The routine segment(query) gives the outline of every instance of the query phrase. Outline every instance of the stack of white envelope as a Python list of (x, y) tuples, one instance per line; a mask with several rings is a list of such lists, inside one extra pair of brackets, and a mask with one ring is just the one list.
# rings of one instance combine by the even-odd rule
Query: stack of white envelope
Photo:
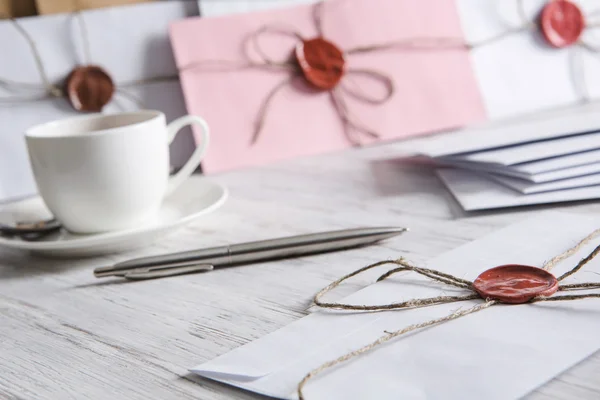
[(451, 136), (451, 146), (447, 140), (421, 152), (439, 166), (437, 174), (466, 211), (470, 211), (581, 200), (600, 199), (600, 115), (596, 107), (588, 107), (549, 117), (545, 116), (516, 123), (462, 131)]

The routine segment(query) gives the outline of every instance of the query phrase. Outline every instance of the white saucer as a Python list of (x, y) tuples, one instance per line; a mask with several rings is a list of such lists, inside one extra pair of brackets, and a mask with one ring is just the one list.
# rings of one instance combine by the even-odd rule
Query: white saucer
[[(120, 252), (151, 244), (159, 238), (168, 234), (188, 223), (219, 208), (226, 201), (228, 194), (227, 189), (218, 184), (204, 179), (190, 181), (165, 200), (158, 214), (153, 220), (142, 226), (126, 230), (90, 235), (83, 235), (73, 234), (63, 230), (36, 241), (26, 241), (16, 238), (0, 237), (0, 247), (25, 250), (49, 256), (60, 257), (92, 256)], [(13, 224), (20, 221), (32, 221), (45, 220), (53, 218), (40, 197), (37, 197), (0, 206), (0, 223)]]

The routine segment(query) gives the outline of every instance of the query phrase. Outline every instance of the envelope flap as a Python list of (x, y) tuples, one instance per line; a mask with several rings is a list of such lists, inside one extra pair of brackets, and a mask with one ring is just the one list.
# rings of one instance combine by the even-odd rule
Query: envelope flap
[[(326, 312), (316, 312), (261, 338), (238, 348), (211, 361), (192, 368), (192, 371), (207, 377), (222, 376), (237, 380), (248, 378), (260, 378), (275, 372), (308, 356), (312, 353), (337, 341), (380, 317), (378, 313), (353, 315), (340, 315), (333, 320)], [(348, 297), (343, 301), (355, 301), (366, 293), (376, 290), (371, 286)]]

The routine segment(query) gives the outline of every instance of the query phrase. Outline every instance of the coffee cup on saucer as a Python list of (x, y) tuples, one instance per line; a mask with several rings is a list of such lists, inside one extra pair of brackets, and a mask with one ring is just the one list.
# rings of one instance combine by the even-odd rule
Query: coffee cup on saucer
[[(209, 142), (209, 128), (205, 120), (197, 116), (184, 116), (167, 125), (165, 115), (158, 111), (145, 110), (141, 111), (106, 115), (95, 114), (56, 121), (36, 126), (28, 130), (25, 135), (32, 169), (40, 195), (54, 216), (71, 232), (89, 234), (134, 228), (153, 218), (157, 213), (165, 197), (177, 189), (198, 167), (206, 153)], [(175, 176), (169, 177), (169, 147), (179, 130), (188, 125), (199, 125), (201, 134), (201, 141), (188, 161)]]

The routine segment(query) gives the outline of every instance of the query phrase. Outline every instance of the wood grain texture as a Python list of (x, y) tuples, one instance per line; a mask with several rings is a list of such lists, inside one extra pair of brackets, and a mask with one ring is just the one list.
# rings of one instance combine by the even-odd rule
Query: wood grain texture
[[(75, 260), (51, 260), (11, 251), (0, 250), (0, 399), (197, 399), (210, 400), (262, 398), (188, 374), (187, 369), (275, 330), (304, 316), (314, 294), (334, 279), (372, 261), (401, 256), (420, 264), (446, 251), (549, 208), (562, 209), (578, 213), (598, 213), (600, 205), (591, 203), (465, 215), (430, 170), (404, 166), (387, 158), (419, 146), (420, 140), (309, 158), (213, 177), (230, 188), (232, 197), (221, 210), (194, 223), (148, 249), (99, 259)], [(365, 225), (394, 225), (411, 227), (411, 232), (378, 246), (304, 258), (225, 269), (209, 273), (144, 282), (98, 281), (92, 275), (93, 267), (136, 256), (331, 229), (346, 228)], [(600, 399), (600, 358), (597, 354), (531, 394), (530, 399)], [(365, 278), (344, 286), (336, 296), (347, 294), (370, 282)], [(187, 185), (201, 185), (203, 177), (194, 177)]]

